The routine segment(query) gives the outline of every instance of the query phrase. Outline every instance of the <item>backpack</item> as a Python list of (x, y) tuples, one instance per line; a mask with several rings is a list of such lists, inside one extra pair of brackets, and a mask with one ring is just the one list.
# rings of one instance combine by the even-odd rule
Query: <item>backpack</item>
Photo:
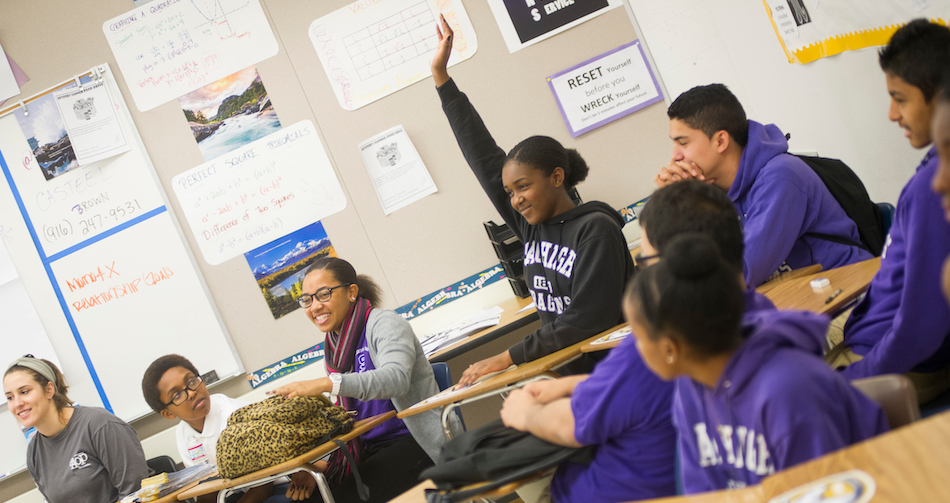
[(837, 159), (800, 155), (794, 155), (804, 162), (817, 174), (831, 194), (844, 210), (847, 215), (857, 226), (861, 242), (857, 243), (844, 237), (810, 232), (805, 235), (824, 240), (857, 247), (867, 250), (875, 256), (880, 256), (883, 249), (885, 238), (883, 215), (878, 207), (871, 200), (860, 178), (845, 164)]
[[(432, 479), (438, 490), (426, 490), (427, 503), (450, 503), (467, 501), (482, 493), (555, 466), (566, 460), (587, 464), (593, 459), (593, 447), (574, 448), (559, 446), (543, 440), (530, 434), (507, 427), (499, 419), (472, 430), (467, 431), (444, 445), (435, 466), (426, 469), (420, 475), (420, 480)], [(486, 481), (490, 482), (476, 488), (462, 491), (456, 490), (464, 486)]]
[(324, 396), (287, 398), (275, 396), (268, 399), (234, 411), (229, 418), (227, 426), (220, 435), (216, 445), (217, 468), (221, 476), (231, 479), (282, 463), (303, 454), (328, 441), (335, 436), (350, 431), (353, 425), (353, 419), (343, 407), (333, 406)]

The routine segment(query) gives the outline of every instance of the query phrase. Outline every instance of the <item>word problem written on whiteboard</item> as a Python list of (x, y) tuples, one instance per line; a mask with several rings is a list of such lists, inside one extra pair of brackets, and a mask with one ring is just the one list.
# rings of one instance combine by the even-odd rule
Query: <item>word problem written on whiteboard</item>
[(310, 120), (297, 123), (174, 177), (172, 183), (179, 202), (204, 258), (209, 264), (216, 265), (306, 226), (344, 209), (346, 205), (345, 196), (315, 129)]
[(103, 23), (103, 30), (139, 111), (146, 111), (275, 55), (278, 51), (278, 45), (258, 0), (156, 0)]

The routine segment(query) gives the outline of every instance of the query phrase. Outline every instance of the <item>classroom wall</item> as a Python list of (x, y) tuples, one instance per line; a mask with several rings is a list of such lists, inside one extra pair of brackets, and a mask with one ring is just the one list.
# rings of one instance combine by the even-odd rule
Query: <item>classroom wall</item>
[(742, 102), (750, 118), (765, 123), (774, 123), (791, 135), (790, 149), (799, 152), (816, 152), (820, 155), (842, 159), (860, 176), (873, 200), (896, 203), (900, 190), (913, 173), (924, 153), (910, 147), (900, 128), (887, 120), (888, 97), (883, 74), (878, 66), (876, 49), (848, 52), (804, 65), (788, 63), (762, 0), (628, 0), (669, 92), (673, 98), (693, 86), (719, 82), (726, 84)]

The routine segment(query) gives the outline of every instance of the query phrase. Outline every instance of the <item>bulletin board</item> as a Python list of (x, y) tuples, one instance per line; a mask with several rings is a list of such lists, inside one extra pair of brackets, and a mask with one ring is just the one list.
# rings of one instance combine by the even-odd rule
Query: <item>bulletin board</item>
[[(343, 109), (314, 47), (310, 29), (314, 21), (351, 4), (369, 8), (384, 2), (415, 4), (420, 0), (323, 0), (259, 0), (278, 47), (276, 54), (255, 64), (283, 126), (311, 121), (344, 192), (346, 208), (321, 220), (337, 255), (353, 263), (359, 273), (371, 276), (383, 289), (383, 308), (395, 308), (498, 263), (481, 223), (500, 219), (465, 162), (445, 117), (431, 78), (407, 75), (408, 85), (354, 110)], [(572, 139), (545, 78), (638, 39), (626, 10), (615, 8), (541, 42), (510, 54), (488, 3), (478, 0), (430, 0), (438, 7), (464, 8), (478, 42), (474, 54), (450, 68), (451, 75), (476, 106), (501, 148), (507, 150), (530, 135), (548, 135), (579, 151), (591, 166), (590, 176), (577, 188), (584, 200), (601, 200), (618, 209), (644, 198), (654, 190), (653, 175), (669, 158), (668, 119), (660, 103)], [(205, 163), (177, 100), (165, 101), (143, 112), (133, 102), (136, 79), (124, 74), (103, 31), (104, 22), (126, 15), (134, 5), (128, 0), (101, 0), (92, 5), (80, 2), (12, 2), (0, 17), (0, 42), (9, 56), (31, 77), (22, 90), (27, 97), (106, 61), (118, 77), (113, 80), (138, 132), (159, 183), (165, 194), (173, 194), (175, 177)], [(244, 257), (231, 258), (215, 265), (205, 261), (177, 196), (164, 200), (165, 211), (151, 217), (167, 226), (178, 225), (245, 370), (255, 370), (322, 341), (322, 335), (303, 314), (292, 313), (275, 320)], [(383, 211), (358, 147), (360, 142), (401, 124), (428, 169), (438, 191), (388, 215)], [(136, 335), (148, 322), (123, 320), (114, 327), (142, 348), (152, 341)], [(186, 341), (166, 344), (163, 352), (177, 352), (194, 359), (204, 353)], [(143, 366), (127, 373), (128, 399), (134, 404), (142, 394), (130, 388), (141, 379)], [(51, 314), (42, 318), (50, 334), (70, 328)], [(49, 287), (26, 285), (32, 298), (56, 298)], [(59, 354), (65, 366), (84, 365), (81, 353)], [(170, 308), (154, 305), (154, 317), (174, 318)], [(116, 346), (109, 356), (119, 360), (134, 350)], [(78, 379), (77, 390), (96, 390), (87, 372), (87, 380)], [(96, 394), (80, 395), (81, 401), (95, 404)], [(211, 362), (201, 362), (199, 370), (215, 368)]]
[[(96, 77), (82, 76), (80, 84), (103, 81), (112, 97), (122, 131), (131, 144), (130, 151), (100, 161), (75, 167), (47, 180), (34, 152), (39, 124), (31, 131), (30, 142), (16, 116), (25, 109), (33, 121), (45, 121), (43, 103), (51, 94), (32, 100), (0, 117), (0, 169), (5, 181), (0, 187), (0, 220), (6, 228), (4, 243), (41, 321), (70, 387), (70, 396), (80, 404), (106, 407), (124, 420), (132, 420), (152, 412), (141, 393), (141, 373), (154, 359), (168, 353), (187, 349), (195, 364), (224, 378), (244, 371), (179, 227), (127, 111), (108, 65), (96, 68)], [(7, 455), (0, 462), (0, 473), (24, 465), (26, 441), (16, 426), (0, 430), (0, 444)], [(0, 357), (5, 363), (23, 355), (0, 349)], [(2, 337), (17, 337), (6, 332)]]

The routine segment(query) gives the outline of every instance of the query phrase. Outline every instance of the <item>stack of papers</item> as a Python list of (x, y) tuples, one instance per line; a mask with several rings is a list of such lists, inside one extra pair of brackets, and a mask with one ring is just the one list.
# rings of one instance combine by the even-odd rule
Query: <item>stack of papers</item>
[(427, 358), (438, 351), (455, 343), (478, 331), (500, 324), (501, 314), (504, 310), (497, 305), (469, 316), (437, 331), (426, 335), (421, 341), (424, 353)]

